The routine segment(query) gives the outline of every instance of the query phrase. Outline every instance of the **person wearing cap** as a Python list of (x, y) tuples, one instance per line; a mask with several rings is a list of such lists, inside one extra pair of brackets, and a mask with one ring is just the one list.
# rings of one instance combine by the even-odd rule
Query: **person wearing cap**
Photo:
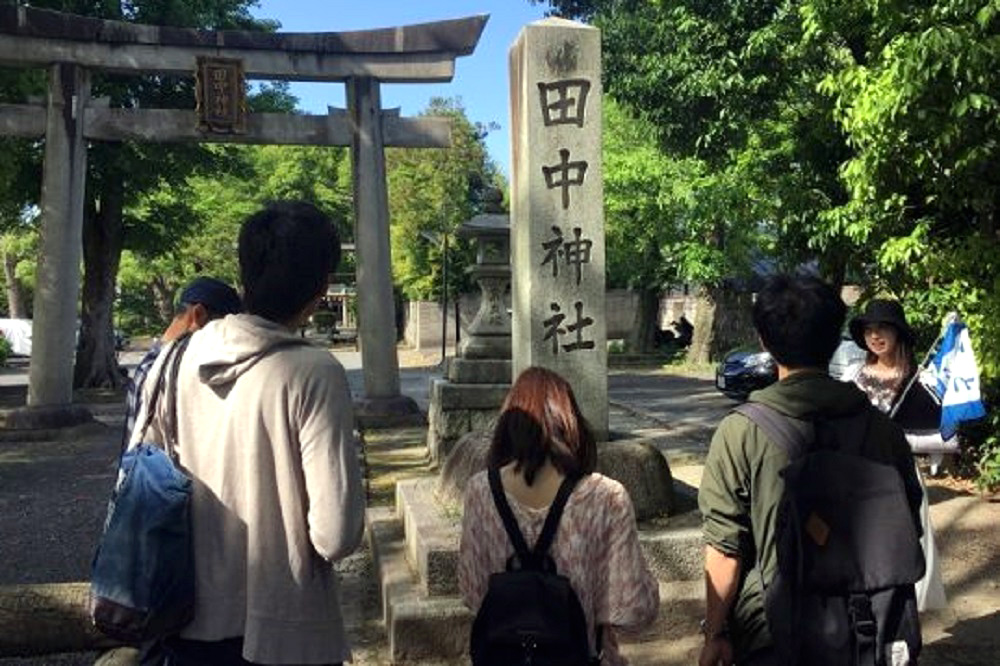
[[(172, 376), (168, 375), (162, 390), (176, 396), (173, 406), (159, 400), (148, 421), (150, 442), (163, 442), (167, 428), (173, 431), (177, 463), (193, 481), (190, 508), (196, 597), (192, 620), (177, 635), (165, 637), (161, 645), (171, 666), (229, 666), (253, 664), (337, 665), (352, 659), (341, 608), (340, 585), (334, 564), (358, 548), (364, 533), (365, 499), (351, 396), (345, 369), (326, 348), (312, 344), (297, 333), (326, 294), (330, 276), (340, 260), (340, 242), (332, 219), (309, 202), (278, 201), (249, 216), (241, 226), (237, 244), (244, 312), (211, 322), (190, 335)], [(158, 378), (169, 355), (169, 345), (149, 373)], [(144, 401), (150, 406), (155, 382), (146, 382)], [(138, 420), (145, 425), (145, 407)]]
[(235, 289), (223, 281), (208, 276), (200, 276), (191, 281), (180, 294), (175, 316), (164, 332), (147, 353), (136, 367), (127, 387), (125, 423), (122, 444), (123, 451), (131, 437), (142, 402), (141, 397), (147, 375), (158, 357), (163, 346), (185, 333), (199, 330), (210, 321), (241, 312), (241, 300)]
[[(911, 379), (918, 370), (914, 352), (915, 335), (907, 321), (901, 304), (896, 300), (880, 298), (868, 302), (863, 312), (849, 321), (849, 331), (856, 344), (867, 352), (866, 360), (848, 372), (846, 378), (857, 385), (879, 411), (898, 417), (903, 411), (892, 412), (895, 407), (904, 400), (908, 386), (914, 395), (925, 390), (920, 382), (911, 383)], [(923, 492), (920, 513), (922, 532), (921, 540), (926, 562), (926, 574), (915, 586), (919, 611), (944, 608), (947, 604), (932, 525), (930, 521), (928, 497), (922, 476), (918, 468), (917, 475)], [(927, 438), (901, 422), (908, 442), (915, 453), (922, 452), (917, 442)], [(940, 461), (933, 458), (941, 453), (932, 454), (932, 474)], [(929, 402), (924, 401), (928, 413), (936, 408)], [(928, 414), (932, 422), (938, 422), (940, 417)], [(914, 400), (917, 410), (920, 403)], [(941, 440), (939, 432), (936, 440)]]

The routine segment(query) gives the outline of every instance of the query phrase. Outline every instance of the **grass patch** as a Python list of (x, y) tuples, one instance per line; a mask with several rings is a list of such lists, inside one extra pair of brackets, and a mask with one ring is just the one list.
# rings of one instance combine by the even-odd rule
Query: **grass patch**
[(662, 368), (673, 374), (690, 377), (707, 378), (713, 378), (715, 374), (717, 363), (709, 362), (691, 362), (682, 356), (673, 359), (663, 364)]
[(435, 470), (425, 445), (426, 430), (421, 428), (396, 430), (370, 431), (365, 432), (365, 455), (367, 467), (368, 501), (370, 506), (392, 506), (395, 500), (395, 491), (396, 483), (401, 480), (430, 476), (434, 474)]

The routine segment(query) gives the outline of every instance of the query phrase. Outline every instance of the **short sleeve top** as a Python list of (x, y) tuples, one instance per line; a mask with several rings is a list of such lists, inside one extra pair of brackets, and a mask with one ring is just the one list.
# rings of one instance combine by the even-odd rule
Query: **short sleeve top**
[[(620, 483), (596, 473), (582, 478), (569, 497), (550, 551), (559, 573), (567, 576), (582, 605), (593, 647), (595, 624), (631, 630), (641, 629), (655, 619), (659, 602), (658, 583), (649, 570), (639, 546), (634, 510), (628, 494)], [(489, 575), (504, 570), (507, 560), (514, 551), (494, 504), (486, 473), (482, 472), (470, 479), (466, 492), (458, 571), (458, 585), (464, 601), (471, 610), (477, 611), (487, 591)], [(507, 499), (527, 543), (531, 546), (536, 542), (549, 508), (537, 509), (523, 505), (507, 492)], [(604, 664), (616, 666), (627, 663), (619, 653), (613, 632), (605, 630), (603, 637)]]

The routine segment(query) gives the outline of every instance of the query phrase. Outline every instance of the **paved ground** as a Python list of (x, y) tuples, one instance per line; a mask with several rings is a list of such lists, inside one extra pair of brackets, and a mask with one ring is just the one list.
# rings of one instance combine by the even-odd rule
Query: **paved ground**
[[(118, 448), (122, 408), (116, 395), (91, 405), (100, 422), (46, 441), (0, 443), (0, 584), (85, 580), (103, 517)], [(961, 484), (947, 480), (931, 482), (932, 513), (943, 557), (945, 583), (952, 602), (948, 610), (925, 617), (925, 637), (928, 644), (922, 664), (934, 666), (1000, 663), (1000, 508), (1000, 503), (978, 496)], [(705, 446), (713, 425), (733, 404), (715, 393), (710, 379), (670, 376), (658, 371), (615, 370), (609, 376), (609, 391), (623, 429), (644, 428), (657, 434), (665, 448)], [(362, 551), (341, 564), (347, 620), (359, 664), (384, 664), (385, 658), (384, 636), (378, 621), (378, 605), (370, 556)], [(689, 664), (698, 640), (686, 623), (666, 617), (627, 649), (635, 665)], [(425, 405), (427, 381), (435, 372), (436, 355), (403, 354), (403, 390)], [(95, 654), (73, 654), (30, 659), (0, 659), (0, 666), (77, 666), (93, 663)], [(407, 446), (408, 456), (385, 457), (397, 476), (427, 468), (418, 446)], [(355, 390), (360, 390), (362, 380), (355, 356), (340, 354)], [(0, 386), (24, 383), (23, 370), (0, 370)], [(388, 500), (391, 488), (372, 488), (375, 501)], [(664, 587), (662, 595), (690, 594), (692, 590)], [(695, 468), (685, 481), (696, 484)]]

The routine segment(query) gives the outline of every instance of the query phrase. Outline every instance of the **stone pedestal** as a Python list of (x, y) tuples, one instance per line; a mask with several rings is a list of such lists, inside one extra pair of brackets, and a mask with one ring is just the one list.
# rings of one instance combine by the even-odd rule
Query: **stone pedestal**
[(403, 395), (377, 398), (362, 398), (354, 401), (355, 418), (358, 426), (363, 429), (373, 429), (423, 425), (425, 420), (418, 404), (410, 397)]
[(511, 355), (511, 329), (505, 296), (510, 283), (510, 269), (508, 264), (501, 266), (477, 266), (473, 268), (472, 273), (482, 292), (481, 304), (475, 318), (469, 328), (469, 333), (462, 343), (461, 356), (466, 359), (509, 359)]
[(476, 379), (481, 381), (457, 383), (443, 379), (433, 380), (431, 387), (427, 446), (432, 460), (439, 463), (444, 461), (460, 438), (467, 433), (482, 430), (491, 430), (510, 387), (510, 362), (485, 361), (488, 365), (478, 366), (461, 359), (453, 359), (449, 365), (449, 376), (456, 361), (463, 361), (457, 373), (462, 373), (465, 379)]

